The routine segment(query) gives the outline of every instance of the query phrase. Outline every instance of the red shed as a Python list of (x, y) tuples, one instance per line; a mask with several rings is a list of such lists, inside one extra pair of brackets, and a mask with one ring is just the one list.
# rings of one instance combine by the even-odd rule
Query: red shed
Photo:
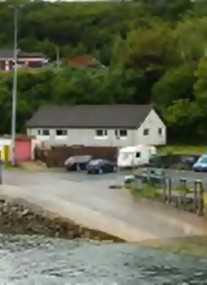
[(31, 160), (32, 156), (32, 138), (30, 137), (25, 136), (21, 136), (16, 138), (15, 149), (15, 156), (17, 161), (24, 161)]

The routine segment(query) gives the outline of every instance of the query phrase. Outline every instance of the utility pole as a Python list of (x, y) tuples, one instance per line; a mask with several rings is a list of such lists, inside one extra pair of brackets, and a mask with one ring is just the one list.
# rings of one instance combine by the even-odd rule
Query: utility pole
[(13, 13), (14, 20), (13, 18), (14, 24), (14, 42), (13, 53), (14, 51), (13, 58), (14, 63), (13, 80), (12, 100), (12, 107), (11, 126), (11, 136), (12, 140), (11, 151), (11, 163), (14, 167), (16, 163), (15, 153), (15, 149), (16, 133), (16, 115), (17, 95), (17, 63), (18, 43), (18, 7), (14, 7), (14, 15)]

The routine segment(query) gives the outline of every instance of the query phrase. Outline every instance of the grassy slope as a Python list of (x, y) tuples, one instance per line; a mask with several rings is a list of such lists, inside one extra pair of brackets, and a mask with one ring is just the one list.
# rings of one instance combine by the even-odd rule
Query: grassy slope
[(183, 153), (190, 154), (192, 153), (196, 154), (200, 154), (207, 153), (207, 145), (199, 145), (195, 146), (191, 145), (166, 145), (168, 146), (160, 147), (159, 150), (162, 153)]

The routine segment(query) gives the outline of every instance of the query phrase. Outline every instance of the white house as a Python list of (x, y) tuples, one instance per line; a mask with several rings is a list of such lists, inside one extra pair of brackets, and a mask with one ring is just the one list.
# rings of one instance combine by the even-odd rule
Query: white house
[(36, 137), (37, 141), (42, 142), (48, 145), (75, 145), (96, 146), (121, 147), (140, 144), (151, 145), (162, 145), (166, 144), (166, 126), (151, 105), (123, 105), (85, 105), (63, 106), (43, 106), (37, 111), (27, 123), (27, 134)]

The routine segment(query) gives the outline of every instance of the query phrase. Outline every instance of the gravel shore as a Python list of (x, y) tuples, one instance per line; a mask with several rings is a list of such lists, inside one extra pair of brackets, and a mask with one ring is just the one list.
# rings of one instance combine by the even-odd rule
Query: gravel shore
[(96, 240), (108, 240), (116, 242), (122, 241), (120, 238), (112, 236), (106, 233), (98, 231), (94, 229), (89, 229), (76, 224), (72, 221), (68, 219), (62, 218), (35, 205), (21, 199), (13, 199), (2, 197), (0, 197), (0, 233), (23, 234), (30, 234), (32, 235), (37, 234), (44, 235), (48, 237), (56, 237), (69, 239), (84, 238)]

